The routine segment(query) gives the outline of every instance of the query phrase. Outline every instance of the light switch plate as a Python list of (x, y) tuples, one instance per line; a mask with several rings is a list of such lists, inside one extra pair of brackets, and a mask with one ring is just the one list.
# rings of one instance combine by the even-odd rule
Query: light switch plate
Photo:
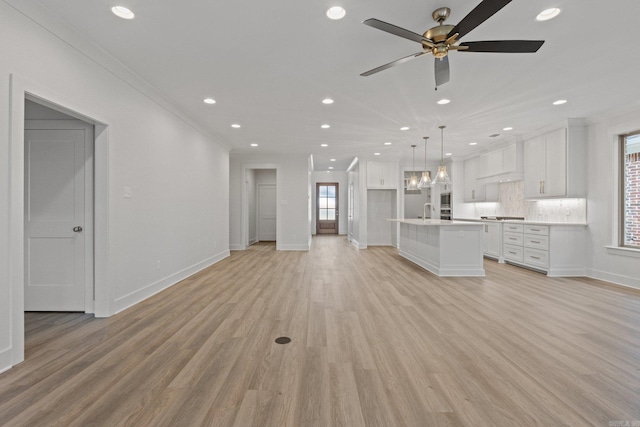
[(124, 197), (127, 198), (131, 198), (132, 196), (132, 191), (131, 187), (124, 187), (123, 194)]

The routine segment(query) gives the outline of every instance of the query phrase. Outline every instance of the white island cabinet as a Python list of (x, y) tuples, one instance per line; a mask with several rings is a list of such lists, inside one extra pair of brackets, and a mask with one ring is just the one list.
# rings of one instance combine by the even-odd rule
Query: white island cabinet
[(439, 276), (485, 276), (485, 271), (483, 266), (484, 230), (483, 224), (463, 221), (395, 219), (390, 221), (399, 222), (401, 227), (399, 250), (400, 255), (427, 270)]

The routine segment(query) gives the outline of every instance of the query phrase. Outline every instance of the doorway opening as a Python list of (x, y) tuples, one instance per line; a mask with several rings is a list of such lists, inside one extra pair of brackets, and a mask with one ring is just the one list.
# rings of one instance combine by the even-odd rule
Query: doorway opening
[(24, 311), (67, 312), (93, 312), (94, 291), (93, 210), (94, 188), (93, 182), (94, 138), (94, 125), (27, 99), (25, 100), (24, 141)]
[(339, 213), (339, 183), (316, 183), (316, 234), (339, 234), (339, 223), (338, 219)]
[[(23, 361), (25, 356), (25, 295), (27, 246), (25, 244), (27, 193), (26, 189), (28, 184), (26, 177), (28, 167), (25, 163), (26, 150), (30, 144), (25, 144), (25, 102), (33, 102), (83, 122), (93, 128), (93, 146), (92, 160), (89, 164), (93, 178), (93, 195), (85, 199), (92, 209), (93, 224), (91, 233), (85, 234), (85, 255), (87, 250), (93, 251), (85, 260), (93, 260), (93, 270), (85, 269), (84, 276), (90, 276), (89, 289), (85, 288), (83, 311), (97, 317), (106, 317), (111, 316), (109, 288), (109, 192), (109, 126), (100, 113), (87, 108), (72, 97), (61, 94), (12, 74), (10, 78), (10, 92), (9, 153), (12, 175), (9, 187), (9, 197), (10, 205), (8, 221), (9, 275), (11, 294), (9, 305), (11, 330), (10, 347), (5, 351), (0, 351), (0, 357), (3, 366), (13, 366)], [(43, 244), (30, 247), (38, 255), (46, 249), (47, 243), (39, 242)], [(42, 149), (36, 149), (35, 160), (41, 163), (46, 156)], [(32, 279), (40, 279), (36, 273), (32, 274)], [(49, 125), (61, 117), (51, 119)], [(64, 155), (57, 154), (60, 159), (65, 159)], [(73, 163), (77, 158), (74, 150)], [(42, 180), (41, 175), (35, 178)], [(85, 232), (86, 223), (82, 227)]]
[(264, 247), (275, 249), (277, 245), (278, 219), (278, 210), (277, 195), (278, 187), (277, 182), (278, 176), (277, 169), (268, 165), (247, 165), (244, 167), (245, 181), (244, 191), (243, 250), (262, 241)]

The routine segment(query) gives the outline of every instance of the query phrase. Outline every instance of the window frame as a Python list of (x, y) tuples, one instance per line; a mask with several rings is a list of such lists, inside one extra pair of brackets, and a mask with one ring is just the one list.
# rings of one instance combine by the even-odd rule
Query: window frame
[(640, 130), (618, 135), (618, 145), (617, 150), (618, 156), (618, 190), (617, 194), (618, 218), (618, 236), (617, 243), (619, 248), (636, 251), (640, 251), (640, 246), (635, 246), (626, 244), (625, 233), (626, 235), (626, 189), (626, 162), (625, 147), (627, 138), (640, 135)]

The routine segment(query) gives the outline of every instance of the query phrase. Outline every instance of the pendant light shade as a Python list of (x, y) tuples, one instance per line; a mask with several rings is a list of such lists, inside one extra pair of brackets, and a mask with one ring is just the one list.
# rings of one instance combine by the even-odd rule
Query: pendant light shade
[(445, 126), (438, 126), (441, 130), (441, 162), (436, 175), (431, 186), (442, 185), (442, 186), (451, 184), (451, 180), (448, 175), (446, 168), (444, 164), (444, 137), (443, 135)]
[(430, 174), (427, 170), (427, 141), (429, 137), (425, 136), (427, 137), (423, 137), (425, 145), (425, 156), (424, 169), (422, 173), (422, 176), (417, 186), (420, 189), (428, 188), (431, 187), (432, 183), (431, 179)]
[(411, 176), (407, 184), (406, 190), (419, 190), (418, 185), (418, 181), (419, 181), (415, 173), (415, 152), (416, 144), (412, 145), (413, 151), (413, 169), (411, 173)]

